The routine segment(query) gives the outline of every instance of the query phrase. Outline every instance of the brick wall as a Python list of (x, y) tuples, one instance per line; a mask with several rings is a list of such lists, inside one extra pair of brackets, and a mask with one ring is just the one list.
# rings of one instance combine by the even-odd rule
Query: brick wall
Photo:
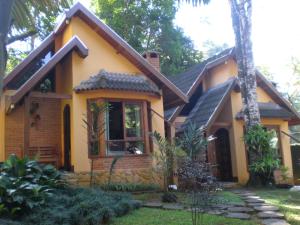
[[(60, 100), (52, 99), (32, 98), (30, 102), (33, 104), (37, 103), (38, 107), (36, 111), (30, 116), (30, 120), (29, 143), (30, 147), (41, 146), (55, 146), (60, 147), (61, 137), (61, 123), (60, 110), (61, 108), (60, 104)], [(36, 117), (41, 119), (35, 119)]]
[[(119, 159), (116, 164), (114, 168), (117, 170), (125, 170), (140, 169), (144, 169), (151, 168), (152, 164), (152, 158), (149, 156), (131, 156), (129, 157), (124, 157)], [(94, 163), (94, 169), (99, 170), (105, 170), (109, 171), (113, 157), (108, 157), (106, 158), (100, 158), (95, 160)]]
[(11, 154), (15, 154), (19, 156), (19, 157), (23, 155), (22, 154), (24, 147), (24, 104), (20, 105), (22, 106), (16, 106), (16, 107), (10, 114), (6, 115), (5, 120), (5, 146), (6, 152), (5, 156), (6, 158)]

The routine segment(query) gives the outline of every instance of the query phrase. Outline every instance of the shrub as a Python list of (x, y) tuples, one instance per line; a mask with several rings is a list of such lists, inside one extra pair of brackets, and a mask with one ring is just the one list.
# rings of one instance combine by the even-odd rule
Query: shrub
[(0, 214), (4, 215), (17, 216), (22, 214), (27, 211), (32, 209), (45, 203), (46, 197), (52, 193), (53, 188), (62, 187), (64, 184), (60, 178), (60, 174), (52, 165), (40, 165), (35, 161), (28, 158), (19, 159), (16, 155), (12, 155), (1, 165), (0, 169), (1, 173), (0, 178)]
[(250, 128), (247, 132), (244, 137), (245, 144), (246, 144), (249, 156), (250, 166), (249, 164), (250, 176), (250, 183), (255, 185), (260, 184), (265, 185), (274, 182), (273, 175), (273, 171), (278, 168), (279, 168), (280, 162), (278, 155), (275, 149), (271, 146), (272, 133), (264, 128), (262, 125), (258, 125)]
[(57, 191), (51, 198), (48, 198), (47, 203), (43, 208), (36, 209), (28, 216), (23, 218), (22, 224), (27, 225), (31, 224), (42, 225), (62, 224), (67, 225), (97, 225), (109, 222), (113, 216), (118, 217), (124, 215), (134, 209), (140, 207), (140, 203), (131, 199), (130, 195), (126, 194), (112, 193), (105, 192), (96, 188), (75, 188), (77, 189), (69, 188), (71, 189)]
[(150, 191), (156, 191), (160, 190), (160, 189), (159, 185), (155, 184), (151, 184), (133, 183), (111, 183), (109, 184), (105, 184), (100, 186), (102, 190), (110, 191), (129, 192)]

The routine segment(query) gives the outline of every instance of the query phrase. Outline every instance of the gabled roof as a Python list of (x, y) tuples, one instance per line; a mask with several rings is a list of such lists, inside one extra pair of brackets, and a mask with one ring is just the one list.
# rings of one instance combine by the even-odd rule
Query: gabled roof
[(234, 87), (237, 83), (235, 78), (234, 78), (212, 88), (207, 91), (200, 97), (184, 123), (180, 129), (184, 129), (191, 123), (200, 128), (206, 129), (210, 127), (215, 120), (219, 114), (224, 105), (229, 98), (230, 94)]
[(214, 56), (209, 58), (198, 64), (197, 64), (185, 72), (182, 73), (177, 75), (171, 76), (169, 78), (181, 91), (189, 96), (191, 96), (194, 89), (193, 89), (195, 85), (197, 85), (199, 78), (201, 78), (206, 70), (211, 68), (222, 63), (228, 59), (234, 52), (234, 48), (229, 48)]
[(55, 29), (55, 33), (61, 33), (67, 25), (67, 21), (73, 17), (78, 16), (90, 26), (118, 51), (121, 54), (137, 67), (141, 72), (147, 76), (159, 86), (163, 91), (165, 108), (169, 108), (178, 105), (183, 104), (188, 102), (187, 96), (181, 91), (171, 82), (162, 74), (156, 69), (125, 41), (116, 33), (108, 26), (100, 20), (91, 12), (80, 3), (78, 1), (65, 15), (64, 19), (59, 26)]
[[(222, 63), (223, 63), (230, 58), (234, 56), (234, 48), (229, 48), (214, 56), (209, 58), (202, 62), (194, 66), (190, 69), (185, 72), (182, 73), (168, 78), (184, 93), (190, 98), (193, 94), (203, 79), (206, 73), (206, 71)], [(172, 122), (179, 114), (183, 108), (183, 106), (178, 106), (180, 107), (174, 107), (170, 109), (165, 112), (165, 117), (168, 121)]]
[(56, 52), (48, 62), (48, 63), (44, 65), (19, 88), (15, 93), (15, 94), (10, 97), (10, 103), (13, 104), (17, 103), (22, 97), (26, 94), (46, 76), (48, 72), (50, 72), (56, 65), (58, 63), (69, 53), (73, 50), (77, 51), (78, 54), (83, 58), (85, 58), (88, 54), (88, 50), (87, 48), (81, 41), (77, 36), (75, 36), (67, 42), (60, 50)]
[[(258, 103), (260, 115), (263, 118), (279, 118), (289, 120), (293, 118), (294, 116), (294, 114), (282, 107), (275, 103), (270, 102), (266, 103), (260, 102)], [(243, 119), (243, 112), (241, 111), (237, 113), (236, 118), (239, 119)]]
[(102, 70), (96, 75), (91, 77), (87, 80), (83, 81), (77, 86), (73, 89), (77, 92), (104, 89), (121, 90), (130, 91), (143, 92), (152, 94), (160, 96), (160, 91), (158, 87), (151, 81), (146, 77), (142, 75), (129, 74), (119, 73), (113, 73)]
[(183, 93), (178, 88), (156, 69), (136, 51), (117, 34), (109, 27), (102, 22), (97, 17), (81, 4), (82, 3), (77, 2), (69, 11), (65, 13), (65, 17), (62, 21), (42, 44), (35, 50), (8, 75), (4, 80), (4, 88), (10, 82), (12, 81), (14, 77), (18, 76), (20, 73), (31, 61), (33, 59), (39, 55), (53, 42), (56, 36), (62, 32), (68, 24), (72, 17), (78, 16), (84, 21), (96, 32), (100, 35), (109, 43), (121, 54), (137, 67), (141, 72), (147, 76), (154, 82), (163, 90), (164, 98), (164, 104), (165, 108), (169, 108), (178, 105), (183, 104), (188, 102), (187, 96)]
[[(173, 77), (169, 79), (179, 88), (190, 98), (193, 94), (198, 86), (201, 82), (205, 75), (207, 70), (212, 68), (224, 62), (230, 58), (235, 57), (235, 53), (234, 48), (229, 48), (218, 54), (193, 67), (188, 71)], [(293, 118), (289, 121), (289, 125), (300, 124), (300, 115), (297, 111), (278, 91), (271, 82), (266, 79), (257, 69), (256, 71), (256, 76), (258, 85), (264, 89), (280, 106), (286, 109), (293, 114)], [(179, 114), (183, 108), (183, 106), (179, 106), (165, 111), (166, 120), (167, 119), (172, 123)]]

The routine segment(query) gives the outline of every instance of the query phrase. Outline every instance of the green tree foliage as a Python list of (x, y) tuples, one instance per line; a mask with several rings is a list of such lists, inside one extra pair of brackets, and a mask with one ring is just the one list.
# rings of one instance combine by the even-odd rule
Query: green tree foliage
[(179, 73), (187, 69), (193, 65), (201, 61), (202, 57), (202, 53), (194, 48), (194, 44), (189, 38), (184, 35), (182, 30), (174, 25), (173, 21), (177, 10), (176, 3), (172, 0), (143, 0), (137, 1), (133, 0), (123, 1), (113, 0), (109, 1), (105, 0), (93, 0), (92, 3), (97, 15), (107, 24), (111, 27), (136, 50), (141, 53), (148, 50), (155, 50), (159, 52), (161, 57), (161, 69), (164, 74), (171, 75)]

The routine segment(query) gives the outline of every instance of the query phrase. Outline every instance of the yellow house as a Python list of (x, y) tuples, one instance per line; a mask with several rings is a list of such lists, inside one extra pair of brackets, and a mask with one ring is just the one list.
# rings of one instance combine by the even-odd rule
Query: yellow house
[[(0, 103), (0, 161), (4, 161), (9, 155), (14, 153), (21, 157), (25, 155), (33, 156), (38, 155), (40, 161), (54, 163), (59, 167), (82, 174), (83, 179), (91, 167), (90, 159), (93, 158), (93, 168), (101, 173), (105, 177), (115, 155), (122, 155), (116, 166), (116, 172), (118, 179), (130, 182), (153, 182), (151, 152), (156, 150), (149, 136), (149, 132), (157, 130), (163, 137), (165, 132), (163, 116), (164, 110), (187, 103), (187, 97), (171, 82), (162, 75), (157, 67), (158, 63), (158, 55), (153, 52), (141, 56), (119, 36), (93, 14), (79, 3), (76, 3), (65, 15), (61, 22), (47, 38), (23, 61), (9, 74), (4, 79), (4, 87)], [(93, 104), (106, 102), (110, 106), (106, 113), (99, 113), (99, 119), (92, 109)], [(93, 125), (97, 118), (101, 121), (105, 121), (103, 131), (96, 131)], [(90, 139), (94, 134), (99, 134), (100, 139)], [(96, 150), (90, 146), (97, 146)]]
[[(230, 48), (213, 57), (208, 59), (192, 68), (186, 72), (170, 78), (173, 83), (189, 97), (189, 103), (165, 111), (165, 117), (168, 121), (167, 136), (173, 137), (191, 123), (204, 129), (207, 136), (213, 135), (217, 138), (208, 144), (208, 161), (215, 166), (214, 173), (221, 181), (237, 181), (242, 184), (246, 183), (249, 177), (248, 170), (248, 163), (247, 154), (243, 140), (244, 130), (244, 125), (242, 111), (242, 101), (237, 78), (237, 65), (235, 59), (234, 49)], [(277, 149), (283, 165), (289, 168), (289, 176), (293, 177), (289, 132), (289, 125), (300, 124), (300, 117), (296, 110), (282, 97), (273, 84), (257, 71), (257, 92), (260, 114), (262, 119), (262, 123), (265, 127), (273, 132), (273, 144)]]

